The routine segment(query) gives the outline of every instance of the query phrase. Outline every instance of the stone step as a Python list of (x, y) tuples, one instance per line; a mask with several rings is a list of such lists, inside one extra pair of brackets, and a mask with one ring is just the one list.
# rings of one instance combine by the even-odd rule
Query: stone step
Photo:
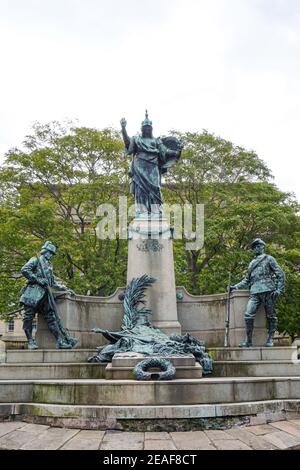
[(22, 364), (10, 363), (0, 364), (0, 380), (25, 380), (56, 379), (105, 379), (105, 368), (107, 364), (85, 363), (26, 363)]
[[(28, 418), (43, 418), (46, 424), (69, 427), (97, 428), (100, 424), (113, 426), (117, 420), (146, 420), (149, 424), (149, 420), (170, 419), (176, 419), (219, 418), (240, 417), (244, 416), (253, 417), (255, 421), (257, 414), (260, 422), (263, 422), (263, 417), (273, 420), (286, 419), (286, 413), (294, 413), (299, 412), (300, 406), (300, 399), (292, 400), (275, 400), (240, 402), (230, 403), (208, 404), (182, 405), (137, 405), (126, 406), (106, 405), (78, 405), (34, 403), (4, 403), (0, 404), (0, 416), (10, 416), (18, 418), (23, 417)], [(44, 422), (40, 419), (39, 422)]]
[(60, 350), (51, 349), (47, 350), (39, 349), (34, 351), (26, 350), (7, 350), (4, 357), (4, 362), (9, 363), (55, 363), (66, 362), (64, 363), (86, 362), (88, 358), (94, 355), (98, 351), (95, 349), (82, 349)]
[(279, 377), (207, 378), (195, 379), (177, 379), (170, 381), (152, 381), (116, 380), (86, 380), (82, 379), (72, 380), (0, 380), (0, 403), (22, 403), (26, 402), (35, 403), (81, 405), (104, 405), (133, 406), (150, 405), (154, 406), (165, 405), (184, 405), (230, 403), (254, 401), (292, 399), (299, 399), (300, 393), (300, 377), (286, 377)]
[(215, 361), (214, 366), (213, 375), (217, 377), (245, 377), (249, 376), (254, 377), (267, 377), (300, 376), (300, 360), (291, 361), (289, 360), (277, 361), (264, 361)]
[[(133, 367), (115, 367), (110, 363), (106, 366), (105, 373), (105, 377), (110, 380), (112, 379), (119, 380), (134, 379), (133, 371)], [(200, 364), (198, 362), (193, 366), (176, 366), (176, 370), (175, 379), (186, 379), (201, 378), (203, 370)]]
[(208, 352), (212, 358), (216, 361), (248, 361), (271, 360), (297, 360), (297, 346), (283, 346), (279, 347), (253, 347), (249, 348), (229, 347), (208, 348)]

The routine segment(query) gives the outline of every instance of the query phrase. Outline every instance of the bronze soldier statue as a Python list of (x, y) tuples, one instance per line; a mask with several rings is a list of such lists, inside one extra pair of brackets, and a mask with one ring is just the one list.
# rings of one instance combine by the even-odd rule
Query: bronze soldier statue
[(251, 244), (251, 248), (256, 256), (250, 263), (246, 275), (242, 281), (234, 286), (230, 286), (230, 290), (236, 290), (250, 288), (250, 294), (245, 314), (246, 334), (246, 338), (243, 342), (239, 344), (239, 347), (251, 347), (255, 315), (260, 305), (264, 306), (268, 322), (268, 335), (267, 340), (264, 346), (273, 347), (273, 338), (276, 330), (277, 320), (275, 306), (277, 298), (283, 293), (285, 280), (284, 272), (273, 257), (264, 253), (265, 247), (265, 242), (257, 237)]
[(43, 246), (41, 252), (41, 256), (31, 258), (21, 269), (22, 274), (28, 281), (26, 286), (22, 289), (20, 303), (24, 306), (23, 327), (25, 333), (28, 341), (28, 349), (33, 350), (39, 348), (32, 335), (32, 325), (34, 318), (37, 313), (42, 313), (50, 331), (55, 336), (57, 349), (71, 349), (78, 341), (78, 339), (70, 337), (62, 325), (56, 309), (56, 307), (52, 292), (52, 289), (73, 294), (73, 291), (55, 280), (51, 263), (51, 259), (56, 253), (56, 247), (48, 240)]

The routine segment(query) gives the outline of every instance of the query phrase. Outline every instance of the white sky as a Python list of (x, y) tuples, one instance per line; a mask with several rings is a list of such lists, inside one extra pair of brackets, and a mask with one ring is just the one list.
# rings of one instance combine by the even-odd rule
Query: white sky
[(47, 122), (51, 120), (78, 119), (80, 124), (100, 128), (111, 126), (118, 128), (121, 116), (127, 117), (129, 134), (134, 134), (139, 130), (146, 106), (153, 121), (155, 135), (165, 134), (170, 128), (182, 131), (200, 131), (204, 128), (249, 149), (253, 149), (265, 160), (275, 176), (275, 181), (281, 189), (295, 192), (300, 201), (299, 169), (300, 105), (300, 0), (0, 0), (0, 160), (10, 147), (20, 145), (34, 121)]

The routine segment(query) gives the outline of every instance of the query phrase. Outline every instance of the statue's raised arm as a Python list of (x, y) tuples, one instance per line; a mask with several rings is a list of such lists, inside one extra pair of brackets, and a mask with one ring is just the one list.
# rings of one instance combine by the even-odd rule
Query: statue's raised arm
[(129, 137), (126, 129), (127, 123), (126, 119), (124, 118), (122, 118), (120, 122), (121, 125), (122, 135), (125, 147), (126, 147), (126, 150), (128, 150), (130, 143), (130, 137)]

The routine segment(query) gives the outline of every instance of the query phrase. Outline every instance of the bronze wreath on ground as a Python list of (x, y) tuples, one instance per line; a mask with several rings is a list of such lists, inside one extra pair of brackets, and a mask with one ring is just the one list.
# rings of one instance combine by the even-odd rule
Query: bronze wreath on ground
[[(134, 367), (133, 372), (135, 379), (140, 380), (170, 380), (174, 378), (176, 372), (175, 368), (171, 362), (165, 359), (152, 357), (144, 360), (139, 363)], [(157, 368), (161, 369), (161, 372), (154, 371), (150, 372), (147, 370), (152, 368)]]

